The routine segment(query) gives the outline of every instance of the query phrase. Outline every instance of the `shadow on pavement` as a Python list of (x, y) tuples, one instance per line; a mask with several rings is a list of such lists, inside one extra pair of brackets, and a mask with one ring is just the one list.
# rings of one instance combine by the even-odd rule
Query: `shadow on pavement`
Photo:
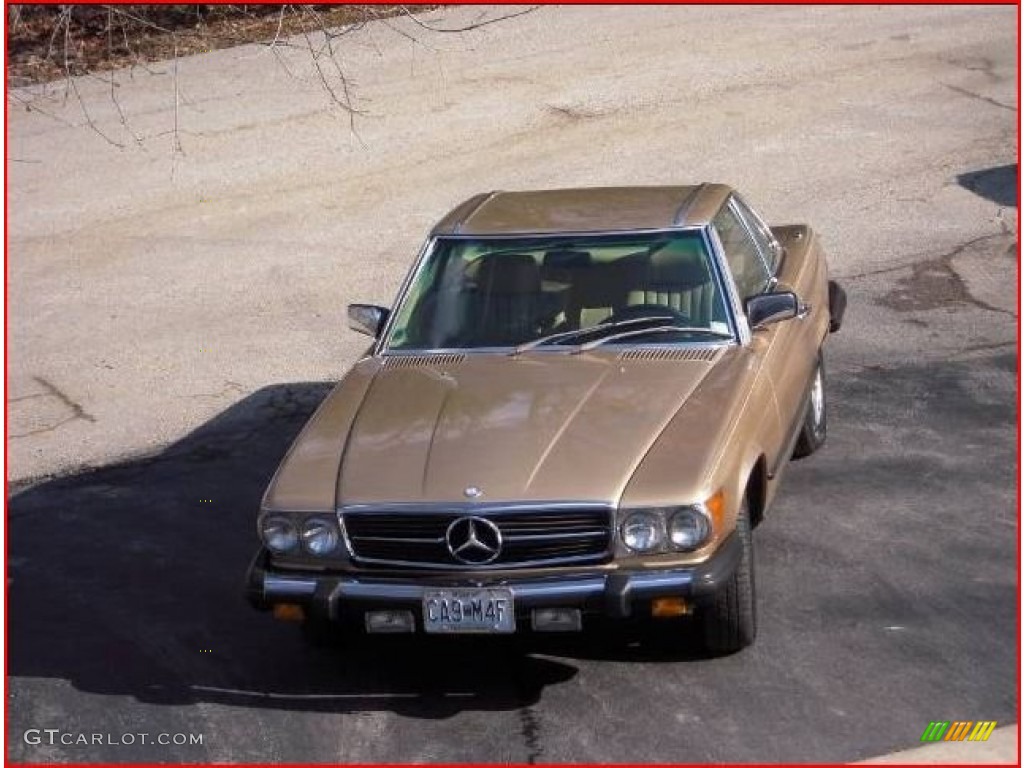
[(1018, 207), (1018, 164), (1013, 164), (965, 173), (957, 176), (957, 180), (960, 185), (976, 194), (1001, 206)]
[(357, 641), (340, 648), (314, 649), (303, 644), (298, 628), (252, 610), (243, 598), (244, 573), (257, 547), (254, 518), (265, 486), (295, 435), (330, 389), (330, 384), (302, 383), (267, 387), (239, 402), (157, 456), (48, 481), (14, 493), (9, 502), (9, 676), (66, 679), (78, 690), (108, 695), (129, 695), (148, 703), (176, 705), (203, 702), (297, 710), (341, 712), (387, 710), (422, 718), (445, 718), (465, 709), (516, 709), (537, 702), (544, 687), (574, 678), (576, 666), (535, 656), (534, 652), (574, 650), (580, 658), (680, 660), (679, 646), (637, 645), (625, 634), (584, 641), (471, 639), (437, 640), (391, 638)]
[[(788, 469), (780, 497), (756, 535), (760, 626), (756, 645), (735, 656), (701, 663), (673, 633), (656, 643), (638, 644), (625, 633), (506, 641), (385, 638), (326, 651), (306, 648), (296, 627), (251, 610), (242, 597), (243, 575), (256, 544), (253, 514), (276, 463), (329, 386), (305, 383), (266, 388), (237, 404), (159, 456), (52, 481), (17, 492), (9, 506), (9, 744), (16, 759), (49, 762), (86, 757), (93, 762), (198, 759), (195, 750), (107, 749), (39, 751), (21, 742), (20, 729), (64, 724), (101, 731), (177, 729), (218, 734), (203, 760), (319, 761), (349, 754), (362, 759), (425, 759), (421, 744), (443, 744), (443, 756), (480, 762), (506, 754), (556, 762), (588, 748), (610, 762), (848, 761), (905, 748), (935, 716), (1013, 721), (1017, 716), (1017, 632), (1016, 344), (984, 342), (965, 359), (830, 370), (830, 437), (824, 450)], [(361, 737), (382, 732), (380, 744), (361, 742), (339, 754), (339, 733)], [(304, 717), (307, 713), (354, 714), (354, 718)]]

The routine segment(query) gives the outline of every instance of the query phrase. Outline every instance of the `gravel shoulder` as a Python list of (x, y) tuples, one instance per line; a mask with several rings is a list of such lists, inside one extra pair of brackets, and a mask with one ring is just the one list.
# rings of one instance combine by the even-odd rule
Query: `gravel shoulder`
[[(183, 58), (177, 63), (116, 73), (118, 102), (128, 121), (125, 130), (105, 83), (86, 78), (77, 83), (94, 126), (125, 148), (114, 147), (89, 127), (76, 98), (19, 90), (37, 106), (9, 113), (10, 478), (19, 481), (158, 449), (270, 381), (337, 379), (362, 346), (344, 327), (344, 304), (357, 299), (389, 303), (426, 230), (448, 207), (482, 189), (727, 180), (747, 192), (773, 222), (809, 221), (826, 240), (835, 274), (857, 284), (880, 270), (912, 266), (975, 241), (1004, 251), (1016, 240), (1016, 212), (958, 184), (957, 177), (1015, 163), (1014, 24), (1009, 8), (547, 8), (456, 36), (429, 32), (404, 19), (372, 24), (344, 39), (344, 65), (363, 113), (353, 123), (328, 98), (306, 51), (248, 46)], [(965, 345), (963, 329), (929, 334), (878, 327), (848, 351), (852, 365), (901, 357), (911, 332), (914, 347), (940, 357)], [(989, 271), (983, 263), (964, 283), (1008, 312), (1016, 305), (1003, 265)], [(425, 19), (436, 26), (463, 27), (486, 10), (438, 11)], [(1012, 317), (1006, 315), (986, 342), (1014, 340)], [(852, 301), (851, 323), (867, 319)], [(173, 152), (175, 122), (182, 152)]]

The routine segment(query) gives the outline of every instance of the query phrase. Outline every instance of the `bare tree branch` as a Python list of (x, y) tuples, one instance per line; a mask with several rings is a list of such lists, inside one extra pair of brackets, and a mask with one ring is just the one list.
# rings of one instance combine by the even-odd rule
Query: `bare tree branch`
[(61, 10), (50, 37), (46, 58), (52, 58), (54, 53), (54, 44), (58, 35), (62, 31), (62, 27), (70, 23), (71, 13), (70, 6), (61, 6)]
[(67, 127), (75, 128), (80, 127), (73, 123), (38, 106), (38, 100), (31, 100), (27, 99), (15, 92), (10, 92), (9, 97), (24, 107), (26, 111), (33, 112), (37, 112)]
[[(116, 75), (112, 72), (110, 76), (110, 97), (118, 113), (120, 121), (125, 129), (133, 138), (139, 146), (143, 145), (142, 139), (130, 126), (127, 118), (116, 94)], [(106, 29), (109, 55), (113, 57), (113, 10), (108, 6), (107, 23)]]
[(437, 48), (428, 45), (415, 36), (401, 29), (386, 19), (381, 19), (381, 22), (389, 29), (401, 36), (409, 40), (416, 45), (419, 45), (433, 52), (437, 52)]
[(70, 56), (72, 45), (70, 29), (71, 11), (71, 6), (65, 6), (62, 12), (62, 16), (65, 20), (63, 25), (64, 33), (63, 59), (65, 74), (65, 102), (69, 91), (73, 92), (88, 126), (98, 135), (111, 145), (120, 148), (124, 148), (123, 144), (111, 138), (96, 125), (91, 116), (78, 88), (77, 83), (71, 69)]
[(13, 36), (17, 35), (22, 26), (22, 15), (20, 6), (14, 5), (8, 5), (8, 27), (9, 33)]
[(175, 33), (171, 30), (147, 19), (143, 18), (128, 11), (124, 10), (125, 6), (109, 6), (117, 13), (143, 26), (168, 34), (173, 34)]
[(151, 75), (158, 74), (154, 69), (150, 68), (142, 55), (138, 52), (134, 50), (128, 36), (128, 27), (126, 23), (126, 18), (121, 14), (117, 13), (118, 9), (114, 6), (111, 10), (117, 15), (118, 22), (121, 28), (123, 36), (125, 48), (128, 53), (133, 59), (133, 63), (129, 69), (130, 77), (134, 77), (134, 67), (138, 66)]
[(68, 81), (74, 94), (88, 126), (98, 135), (111, 145), (121, 149), (125, 148), (124, 144), (113, 139), (106, 134), (96, 125), (91, 116), (81, 95), (74, 77), (69, 76)]
[(184, 155), (184, 151), (180, 141), (179, 124), (179, 110), (180, 98), (178, 72), (178, 49), (177, 36), (174, 35), (173, 83), (174, 87), (174, 121), (172, 139), (172, 152)]
[(272, 47), (277, 44), (280, 38), (284, 20), (285, 13), (288, 8), (288, 5), (282, 5), (280, 11), (277, 27), (274, 38), (269, 45)]
[[(17, 78), (56, 78), (63, 81), (63, 106), (73, 99), (85, 122), (66, 119), (36, 106), (35, 99), (53, 98), (45, 92), (37, 97), (8, 90), (11, 102), (69, 126), (87, 127), (113, 146), (124, 149), (129, 137), (143, 149), (147, 140), (170, 133), (172, 156), (185, 155), (181, 137), (189, 132), (184, 130), (182, 106), (191, 104), (182, 90), (179, 69), (181, 56), (235, 43), (257, 43), (270, 51), (289, 78), (305, 82), (293, 70), (295, 60), (282, 54), (284, 48), (299, 50), (308, 56), (316, 84), (323, 90), (335, 115), (346, 117), (350, 132), (364, 146), (356, 119), (367, 114), (360, 106), (358, 85), (345, 58), (347, 37), (365, 29), (378, 58), (383, 55), (371, 21), (378, 21), (416, 47), (438, 52), (427, 40), (433, 34), (461, 34), (533, 12), (540, 6), (521, 7), (488, 19), (484, 11), (459, 27), (446, 26), (443, 20), (427, 22), (417, 16), (434, 7), (401, 5), (377, 6), (330, 6), (284, 4), (271, 9), (257, 6), (227, 6), (109, 5), (89, 8), (70, 4), (27, 11), (21, 6), (8, 6), (9, 33), (24, 29), (25, 37), (40, 47), (21, 58)], [(127, 65), (129, 79), (134, 79), (136, 65), (152, 75), (171, 75), (174, 99), (170, 131), (137, 133), (132, 126), (116, 67)], [(96, 120), (88, 96), (94, 92), (81, 87), (80, 76), (102, 82), (126, 141), (121, 143), (108, 132), (113, 124)], [(169, 66), (149, 67), (148, 61), (170, 58)], [(405, 16), (414, 26), (396, 23), (395, 16)], [(113, 71), (101, 78), (96, 71), (109, 68)]]
[(461, 33), (474, 30), (482, 27), (528, 14), (535, 11), (542, 6), (535, 5), (518, 11), (493, 18), (475, 22), (465, 26), (457, 28), (447, 28), (435, 27), (428, 24), (419, 19), (409, 10), (407, 6), (401, 6), (404, 15), (416, 24), (432, 32), (439, 33)]

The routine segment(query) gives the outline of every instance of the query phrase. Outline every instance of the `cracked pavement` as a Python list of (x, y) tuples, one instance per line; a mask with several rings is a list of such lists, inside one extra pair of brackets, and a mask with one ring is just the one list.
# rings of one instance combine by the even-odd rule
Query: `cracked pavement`
[[(74, 101), (36, 94), (46, 111), (9, 110), (8, 145), (9, 758), (19, 761), (484, 761), (555, 762), (848, 761), (912, 746), (934, 718), (1014, 721), (1017, 709), (1015, 500), (1018, 231), (1016, 10), (1012, 7), (639, 7), (548, 7), (462, 35), (432, 35), (405, 19), (372, 24), (345, 37), (345, 63), (364, 112), (354, 123), (333, 111), (304, 52), (282, 49), (285, 64), (258, 46), (223, 50), (178, 61), (182, 155), (170, 151), (175, 108), (169, 64), (118, 73), (118, 99), (141, 142), (119, 151), (90, 131)], [(240, 597), (260, 494), (296, 431), (366, 344), (344, 328), (347, 302), (389, 303), (430, 224), (454, 204), (482, 189), (723, 180), (741, 189), (772, 223), (809, 222), (824, 240), (832, 272), (850, 294), (846, 322), (828, 349), (830, 440), (823, 452), (791, 467), (772, 515), (756, 533), (762, 625), (756, 646), (728, 659), (710, 660), (614, 637), (541, 643), (357, 644), (339, 653), (304, 650), (293, 628), (249, 611)], [(110, 732), (204, 732), (202, 747), (28, 745), (21, 733), (31, 727)], [(105, 83), (81, 80), (93, 122), (114, 135), (123, 130)], [(486, 9), (461, 7), (428, 14), (435, 24), (465, 25)]]

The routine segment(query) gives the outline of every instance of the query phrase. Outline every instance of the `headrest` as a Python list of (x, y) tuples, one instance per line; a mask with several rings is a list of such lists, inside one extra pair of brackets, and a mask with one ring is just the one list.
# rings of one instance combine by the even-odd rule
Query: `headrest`
[(573, 270), (590, 267), (592, 260), (590, 252), (569, 250), (553, 250), (545, 253), (543, 261), (543, 267), (547, 270)]
[(480, 258), (476, 273), (477, 286), (482, 291), (489, 294), (521, 294), (538, 293), (541, 288), (540, 270), (534, 258), (529, 254), (490, 254)]
[(651, 256), (649, 274), (649, 281), (653, 285), (683, 289), (691, 288), (711, 282), (711, 278), (706, 261), (700, 249), (699, 244), (683, 240), (671, 242)]

